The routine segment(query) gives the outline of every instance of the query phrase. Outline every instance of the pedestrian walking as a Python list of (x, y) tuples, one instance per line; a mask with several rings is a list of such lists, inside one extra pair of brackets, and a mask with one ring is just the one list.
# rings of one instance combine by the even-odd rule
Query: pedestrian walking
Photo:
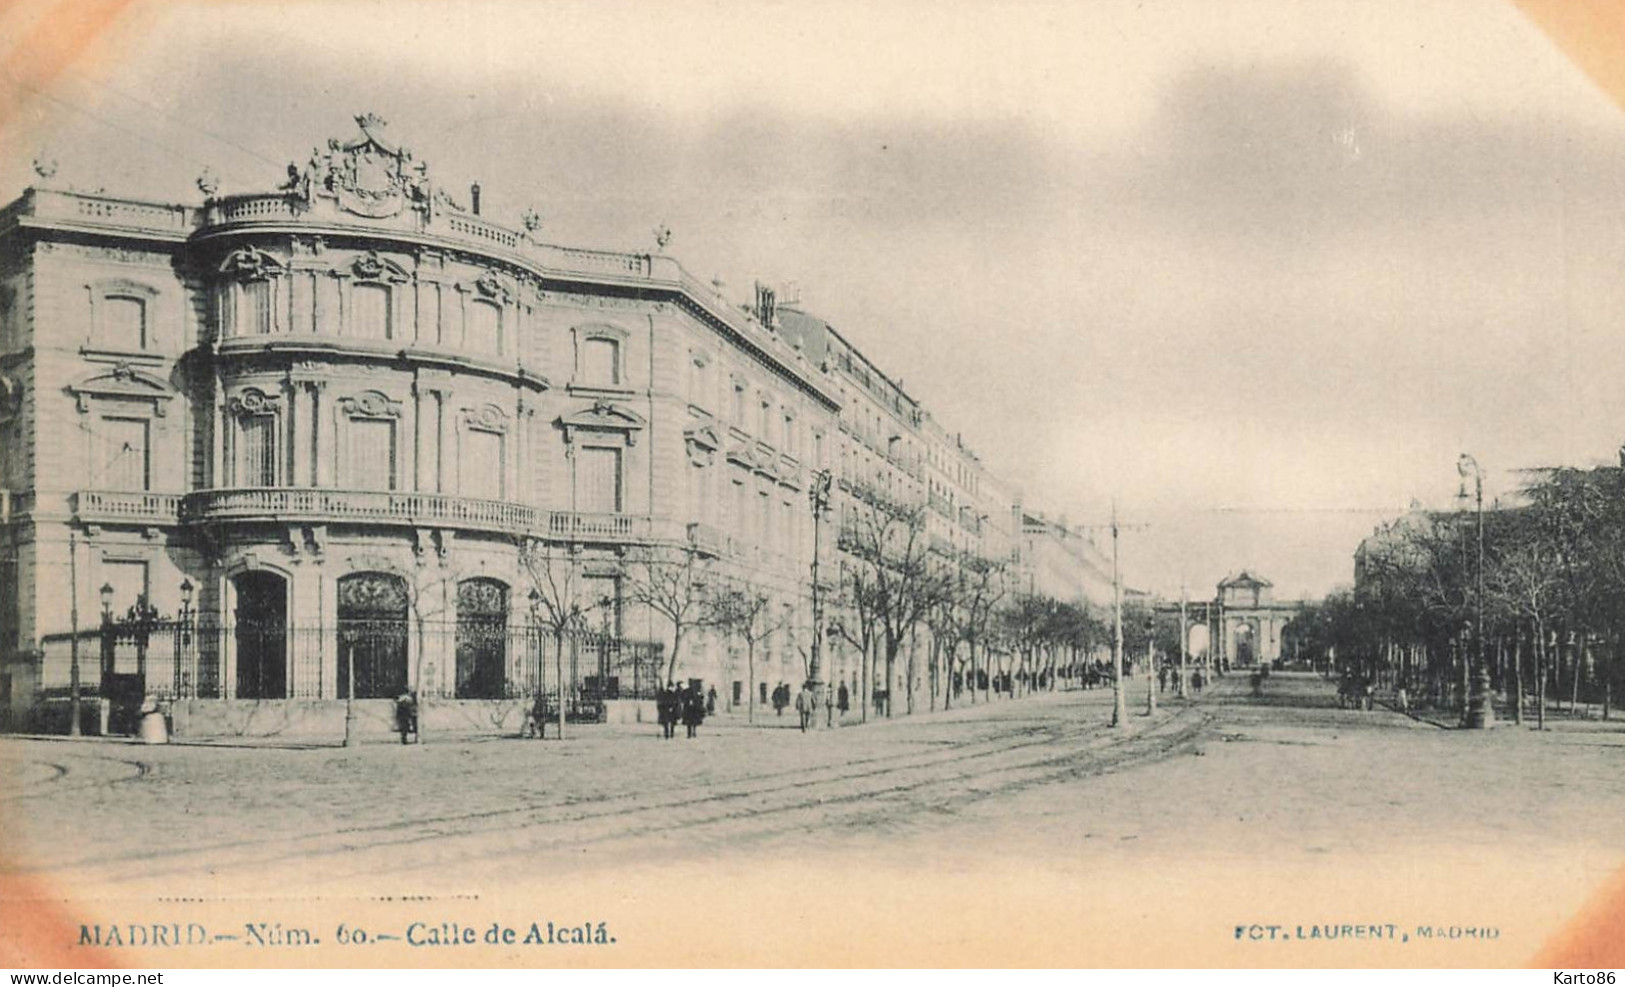
[(705, 718), (705, 702), (697, 687), (688, 687), (682, 691), (681, 711), (682, 721), (686, 729), (686, 737), (693, 740), (697, 735), (697, 730)]
[(844, 718), (850, 707), (850, 695), (846, 683), (842, 682), (837, 690), (836, 703), (838, 712)]
[(656, 704), (657, 708), (657, 718), (660, 725), (665, 739), (670, 739), (674, 737), (675, 727), (679, 717), (679, 700), (676, 692), (669, 684), (657, 690)]
[(788, 685), (782, 682), (774, 689), (773, 696), (773, 703), (777, 717), (782, 715), (785, 709), (790, 703), (790, 691)]
[(545, 694), (538, 692), (526, 717), (524, 725), (524, 736), (528, 738), (543, 739), (547, 712)]
[(402, 693), (397, 699), (395, 708), (397, 727), (403, 745), (418, 742), (419, 720), (418, 700), (414, 692), (408, 691)]
[(799, 716), (801, 731), (805, 733), (808, 729), (816, 710), (816, 697), (810, 683), (805, 683), (796, 697), (795, 706)]
[(707, 691), (705, 712), (707, 717), (714, 716), (716, 711), (717, 693), (715, 687), (711, 686)]
[(1158, 668), (1158, 693), (1166, 691), (1168, 676), (1168, 668), (1165, 664)]

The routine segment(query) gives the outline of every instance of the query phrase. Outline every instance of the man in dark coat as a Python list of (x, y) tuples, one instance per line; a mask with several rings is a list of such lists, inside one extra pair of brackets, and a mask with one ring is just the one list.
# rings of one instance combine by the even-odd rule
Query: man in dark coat
[(677, 694), (669, 685), (660, 688), (657, 692), (656, 702), (657, 708), (657, 717), (665, 739), (670, 739), (674, 736), (675, 726), (679, 717), (679, 703)]
[(686, 736), (691, 739), (697, 736), (697, 729), (705, 717), (705, 699), (697, 688), (687, 687), (681, 691), (681, 717), (686, 729)]
[(838, 712), (844, 717), (850, 707), (850, 695), (847, 686), (844, 681), (838, 686), (836, 704)]

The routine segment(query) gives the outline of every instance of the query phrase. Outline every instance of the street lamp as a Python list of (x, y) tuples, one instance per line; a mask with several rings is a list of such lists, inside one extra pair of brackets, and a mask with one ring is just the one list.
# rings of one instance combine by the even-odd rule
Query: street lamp
[(820, 535), (823, 518), (830, 511), (831, 501), (832, 475), (827, 469), (820, 469), (813, 474), (808, 491), (809, 501), (813, 516), (813, 555), (811, 564), (812, 624), (813, 634), (810, 651), (808, 671), (808, 685), (816, 703), (822, 699), (822, 614), (819, 569), (820, 555)]
[(1474, 480), (1477, 532), (1474, 645), (1471, 659), (1472, 663), (1464, 722), (1465, 727), (1471, 729), (1485, 729), (1494, 726), (1494, 710), (1490, 699), (1491, 683), (1484, 652), (1484, 526), (1482, 470), (1472, 455), (1464, 453), (1459, 456), (1457, 467), (1461, 479), (1460, 498), (1465, 502), (1467, 494), (1467, 479), (1470, 474)]
[(177, 619), (177, 642), (181, 653), (176, 656), (175, 667), (175, 674), (178, 680), (176, 690), (177, 696), (189, 694), (195, 677), (194, 671), (188, 663), (186, 650), (190, 643), (191, 620), (193, 615), (194, 592), (195, 588), (189, 578), (183, 578), (180, 588), (181, 594), (181, 604)]
[(103, 623), (111, 623), (111, 608), (114, 594), (114, 590), (110, 583), (104, 583), (99, 592), (102, 609)]

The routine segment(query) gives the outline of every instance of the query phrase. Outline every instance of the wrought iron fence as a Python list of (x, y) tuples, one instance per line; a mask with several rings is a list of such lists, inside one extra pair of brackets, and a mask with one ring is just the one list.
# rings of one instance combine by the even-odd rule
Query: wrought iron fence
[[(415, 685), (421, 699), (512, 700), (546, 694), (550, 707), (563, 694), (569, 712), (587, 717), (607, 700), (652, 699), (663, 665), (663, 645), (599, 632), (573, 631), (561, 635), (527, 620), (513, 623), (501, 616), (445, 621), (363, 619), (316, 625), (264, 620), (177, 619), (137, 613), (79, 633), (78, 676), (82, 695), (138, 704), (142, 698), (339, 699), (349, 697), (353, 678), (355, 698), (395, 698)], [(45, 641), (39, 689), (44, 696), (66, 696), (73, 680), (74, 650), (71, 635), (55, 635)]]

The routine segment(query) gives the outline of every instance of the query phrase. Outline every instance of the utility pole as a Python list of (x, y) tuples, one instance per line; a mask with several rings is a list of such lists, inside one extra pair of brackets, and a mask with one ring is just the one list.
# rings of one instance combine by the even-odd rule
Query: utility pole
[(1187, 622), (1188, 592), (1183, 578), (1182, 581), (1180, 611), (1180, 641), (1179, 678), (1177, 690), (1177, 697), (1183, 699), (1187, 697), (1186, 688), (1186, 665), (1188, 653), (1188, 626)]
[(1155, 621), (1154, 612), (1147, 616), (1145, 624), (1147, 636), (1147, 675), (1148, 695), (1147, 716), (1154, 716), (1157, 711), (1157, 695), (1158, 683), (1156, 666), (1155, 635)]

